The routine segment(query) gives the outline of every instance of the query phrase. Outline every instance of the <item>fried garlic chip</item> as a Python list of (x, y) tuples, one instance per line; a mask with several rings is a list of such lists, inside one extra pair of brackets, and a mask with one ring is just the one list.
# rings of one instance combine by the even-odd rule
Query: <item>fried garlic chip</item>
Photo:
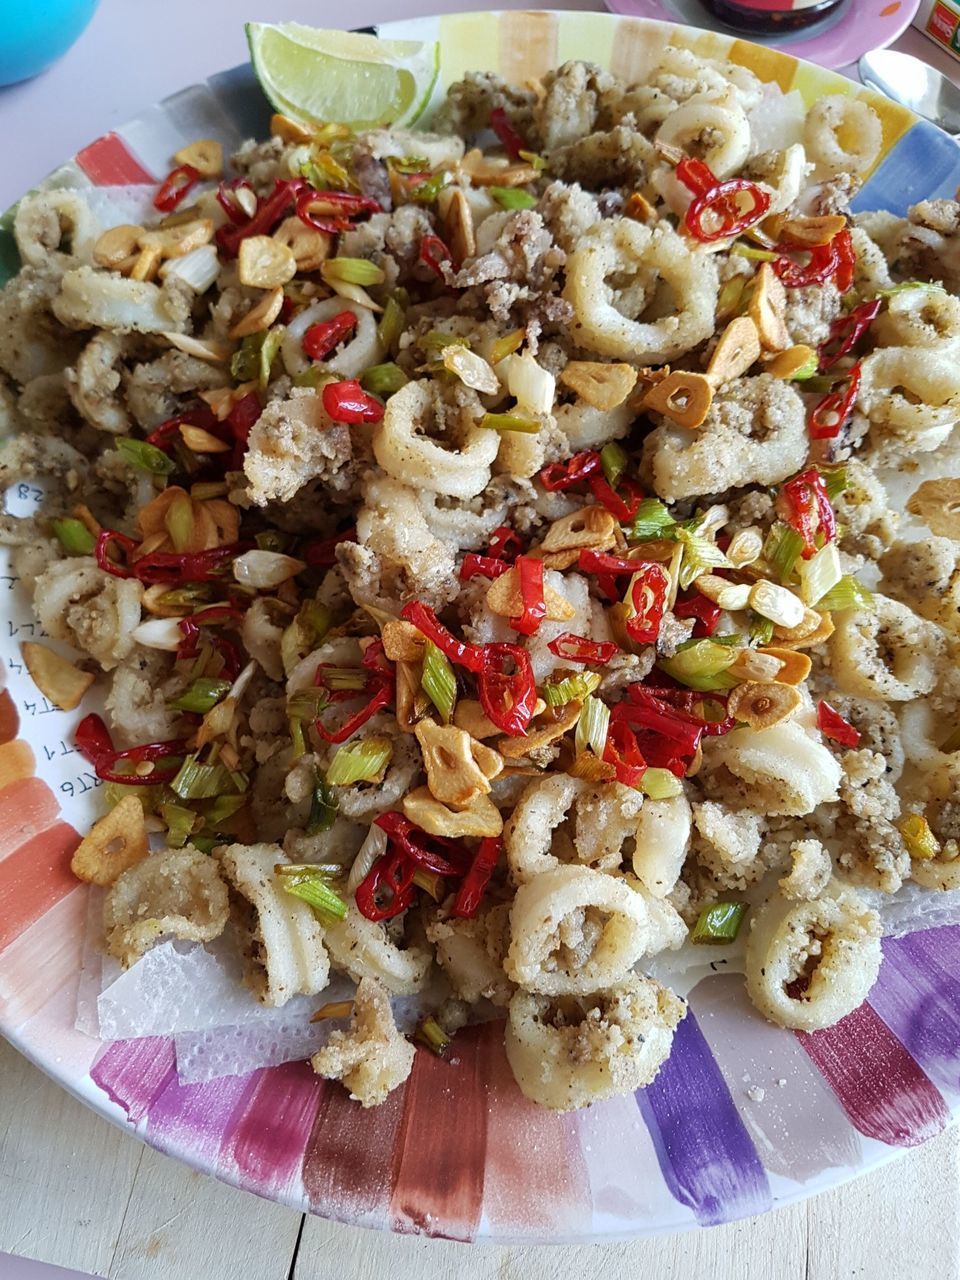
[(233, 902), (234, 914), (245, 942), (245, 982), (265, 1005), (278, 1008), (296, 994), (317, 995), (328, 984), (329, 958), (323, 944), (324, 930), (312, 909), (306, 902), (286, 892), (274, 870), (276, 865), (287, 861), (279, 845), (264, 843), (249, 846), (233, 844), (221, 852), (220, 861), (223, 872), (234, 892)]
[(71, 861), (71, 870), (80, 880), (102, 886), (112, 885), (120, 874), (144, 859), (149, 849), (142, 805), (138, 797), (128, 794), (108, 813), (98, 820), (76, 850)]
[(183, 849), (165, 849), (152, 854), (121, 873), (104, 903), (104, 924), (108, 951), (127, 967), (164, 938), (203, 942), (211, 940), (222, 933), (228, 918), (228, 895), (215, 860), (188, 844)]

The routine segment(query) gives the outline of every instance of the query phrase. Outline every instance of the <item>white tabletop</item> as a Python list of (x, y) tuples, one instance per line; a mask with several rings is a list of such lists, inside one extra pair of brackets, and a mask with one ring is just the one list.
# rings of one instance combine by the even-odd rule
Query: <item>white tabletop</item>
[[(140, 1144), (81, 1106), (0, 1041), (0, 1251), (116, 1280), (470, 1280), (545, 1280), (602, 1274), (609, 1280), (691, 1280), (829, 1280), (868, 1275), (874, 1280), (960, 1277), (960, 1132), (955, 1128), (921, 1149), (838, 1190), (743, 1223), (649, 1241), (572, 1248), (474, 1247), (418, 1238), (385, 1236), (307, 1218), (197, 1175)], [(355, 0), (348, 6), (328, 0), (249, 0), (241, 7), (232, 0), (104, 0), (83, 39), (42, 78), (0, 92), (0, 122), (6, 150), (0, 173), (0, 210), (77, 149), (167, 94), (246, 58), (241, 19), (299, 20), (322, 26), (365, 25), (382, 19), (472, 7), (464, 0)], [(896, 45), (956, 75), (960, 65), (912, 30)], [(550, 8), (604, 8), (600, 0), (553, 0)], [(0, 1255), (2, 1280), (21, 1280), (14, 1263)], [(532, 7), (513, 0), (498, 0), (497, 8)], [(33, 1267), (22, 1278), (41, 1280)]]

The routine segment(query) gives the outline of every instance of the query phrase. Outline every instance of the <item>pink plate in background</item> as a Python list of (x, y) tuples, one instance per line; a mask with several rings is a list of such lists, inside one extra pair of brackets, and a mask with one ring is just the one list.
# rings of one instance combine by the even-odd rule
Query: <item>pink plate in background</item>
[(737, 32), (718, 21), (698, 0), (605, 0), (609, 9), (616, 14), (670, 21), (715, 31), (734, 37), (743, 36), (758, 44), (787, 51), (793, 56), (811, 61), (828, 68), (840, 69), (854, 63), (866, 52), (890, 45), (907, 29), (919, 7), (919, 0), (851, 0), (839, 19), (811, 32), (787, 33), (781, 36), (766, 37)]

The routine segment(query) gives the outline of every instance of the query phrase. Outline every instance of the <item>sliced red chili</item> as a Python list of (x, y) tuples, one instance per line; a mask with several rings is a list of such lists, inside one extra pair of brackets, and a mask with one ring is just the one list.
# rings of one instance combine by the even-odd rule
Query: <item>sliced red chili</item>
[(381, 401), (364, 391), (357, 380), (343, 380), (345, 381), (327, 383), (322, 389), (322, 402), (325, 411), (333, 421), (346, 424), (373, 423), (381, 421), (384, 415), (384, 407)]
[(683, 619), (696, 619), (693, 634), (695, 638), (705, 638), (714, 634), (723, 612), (719, 606), (697, 592), (686, 600), (675, 601), (672, 611), (676, 617)]
[(225, 421), (234, 438), (234, 450), (231, 456), (231, 469), (239, 471), (243, 469), (243, 458), (246, 451), (250, 432), (262, 414), (261, 402), (256, 392), (250, 392), (239, 399), (233, 406)]
[(452, 915), (461, 918), (469, 918), (475, 915), (480, 905), (484, 893), (498, 862), (502, 847), (502, 836), (481, 838), (472, 864), (457, 891), (452, 909)]
[(517, 645), (504, 643), (486, 644), (482, 650), (482, 663), (478, 676), (478, 691), (481, 704), (486, 715), (503, 733), (518, 737), (525, 734), (533, 716), (537, 698), (536, 686), (530, 657), (526, 650)]
[(249, 221), (250, 215), (245, 211), (236, 198), (235, 193), (241, 189), (253, 194), (256, 205), (260, 205), (253, 186), (247, 178), (238, 177), (233, 179), (220, 182), (216, 193), (217, 200), (226, 215), (234, 225), (241, 225)]
[(612, 641), (594, 641), (567, 631), (548, 642), (547, 648), (558, 657), (567, 660), (599, 665), (606, 665), (618, 652), (618, 646)]
[(497, 578), (510, 569), (511, 565), (507, 561), (487, 555), (481, 555), (474, 553), (468, 553), (464, 556), (459, 575), (460, 581), (465, 582), (479, 576), (492, 580)]
[(656, 642), (666, 607), (667, 594), (669, 589), (669, 578), (663, 567), (659, 563), (638, 561), (635, 565), (635, 578), (630, 589), (630, 602), (635, 613), (624, 621), (624, 625), (627, 633), (634, 642), (640, 644), (651, 644)]
[(201, 178), (199, 171), (188, 163), (173, 169), (167, 176), (156, 193), (153, 203), (157, 210), (166, 213), (173, 212)]
[(829, 337), (819, 348), (819, 368), (825, 371), (851, 352), (868, 329), (882, 307), (882, 299), (876, 298), (861, 304), (848, 313), (837, 318), (832, 324)]
[(511, 124), (504, 107), (496, 107), (490, 113), (490, 126), (508, 154), (511, 160), (515, 162), (521, 159), (520, 152), (527, 149), (525, 141)]
[(715, 189), (720, 181), (703, 160), (693, 157), (684, 157), (677, 165), (675, 171), (677, 179), (695, 196), (703, 196)]
[(509, 559), (523, 552), (523, 542), (519, 534), (508, 525), (500, 525), (491, 534), (486, 554), (490, 557), (500, 559)]
[[(243, 622), (242, 610), (229, 605), (212, 605), (180, 620), (179, 628), (184, 638), (177, 649), (177, 660), (188, 660), (199, 656), (202, 628), (226, 623), (236, 626)], [(239, 648), (226, 635), (214, 634), (209, 637), (210, 644), (223, 657), (223, 677), (232, 680), (239, 674), (243, 664)]]
[[(95, 554), (99, 567), (113, 576), (123, 578), (136, 578), (147, 585), (166, 583), (204, 582), (218, 577), (244, 548), (244, 544), (232, 544), (197, 553), (183, 554), (152, 552), (130, 563), (129, 558), (139, 545), (132, 538), (112, 530), (103, 530), (97, 540)], [(128, 563), (124, 565), (112, 560), (108, 553), (113, 545), (121, 546), (128, 558)]]
[(634, 517), (644, 496), (641, 488), (628, 479), (620, 482), (619, 492), (613, 488), (602, 474), (595, 472), (587, 480), (594, 498), (606, 508), (619, 522), (630, 522)]
[(550, 492), (564, 491), (581, 481), (585, 480), (599, 470), (602, 466), (600, 454), (595, 451), (584, 451), (575, 455), (566, 462), (550, 464), (539, 472), (539, 478), (543, 488)]
[(646, 771), (647, 765), (639, 746), (636, 735), (626, 722), (611, 719), (603, 756), (603, 760), (614, 767), (617, 781), (627, 786), (636, 787)]
[(337, 563), (336, 554), (336, 547), (343, 542), (351, 542), (356, 540), (357, 531), (355, 526), (343, 532), (326, 539), (310, 540), (301, 547), (300, 556), (310, 567), (331, 567)]
[(767, 213), (771, 199), (770, 194), (754, 183), (744, 179), (730, 179), (701, 194), (694, 196), (684, 216), (684, 225), (687, 231), (699, 241), (708, 243), (735, 236), (759, 222)]
[(311, 360), (322, 361), (356, 330), (357, 316), (353, 311), (346, 310), (339, 313), (330, 320), (312, 325), (305, 332), (302, 341), (302, 349)]
[(238, 225), (221, 227), (216, 234), (219, 248), (230, 257), (236, 256), (241, 242), (249, 236), (269, 234), (294, 205), (298, 197), (307, 185), (304, 179), (296, 178), (285, 181), (278, 179), (270, 196), (261, 201), (253, 217)]
[(837, 264), (834, 274), (834, 281), (841, 295), (848, 292), (853, 285), (855, 279), (857, 260), (851, 233), (848, 229), (844, 229), (835, 237), (833, 242), (836, 246)]
[(808, 433), (812, 439), (832, 439), (838, 436), (853, 413), (861, 383), (861, 367), (859, 362), (850, 368), (838, 390), (832, 391), (813, 408), (808, 421)]
[[(98, 778), (104, 781), (132, 785), (159, 785), (172, 781), (180, 766), (164, 770), (155, 770), (142, 775), (136, 773), (135, 765), (186, 755), (187, 749), (185, 741), (181, 739), (142, 745), (122, 751), (115, 750), (107, 727), (99, 715), (89, 714), (80, 721), (75, 732), (75, 744), (80, 752), (93, 766)], [(116, 766), (121, 763), (127, 763), (135, 767), (129, 772), (119, 771)]]
[(537, 632), (546, 614), (546, 607), (544, 589), (544, 565), (543, 560), (528, 556), (519, 556), (515, 563), (518, 572), (522, 611), (520, 615), (509, 619), (511, 627), (521, 635), (530, 636)]
[(210, 409), (205, 406), (189, 410), (160, 424), (146, 436), (146, 442), (158, 448), (166, 450), (174, 443), (183, 439), (180, 430), (181, 425), (191, 425), (210, 431), (217, 427), (217, 419)]
[(818, 531), (826, 543), (836, 538), (836, 520), (823, 477), (815, 468), (809, 468), (782, 485), (782, 492), (787, 508), (787, 522), (803, 539), (803, 559), (810, 559), (817, 550), (815, 536)]
[(695, 721), (693, 717), (661, 700), (647, 690), (642, 691), (649, 696), (619, 703), (613, 708), (612, 721), (623, 721), (633, 728), (648, 731), (670, 741), (671, 745), (670, 758), (681, 756), (691, 759), (695, 755), (703, 735), (703, 726)]
[(421, 237), (419, 255), (420, 259), (442, 282), (446, 282), (444, 270), (444, 264), (448, 264), (453, 268), (454, 262), (452, 252), (443, 240), (435, 234), (427, 234)]
[(861, 733), (831, 706), (825, 701), (821, 700), (818, 704), (817, 711), (817, 724), (824, 736), (831, 740), (849, 748), (855, 748), (859, 745), (861, 738)]
[[(371, 672), (367, 680), (364, 692), (370, 693), (368, 700), (360, 710), (350, 717), (337, 729), (328, 729), (324, 724), (319, 714), (314, 722), (317, 733), (327, 742), (337, 744), (345, 742), (379, 711), (389, 706), (393, 699), (394, 691), (394, 679), (391, 672)], [(317, 670), (317, 685), (321, 684), (320, 669)], [(332, 696), (331, 701), (340, 701)]]
[(800, 288), (827, 281), (835, 273), (840, 261), (839, 252), (833, 240), (826, 245), (816, 246), (809, 250), (808, 260), (803, 264), (788, 256), (782, 256), (772, 263), (773, 268), (786, 288)]
[(483, 670), (485, 649), (456, 639), (450, 631), (440, 623), (432, 609), (419, 601), (412, 601), (405, 604), (399, 617), (409, 621), (438, 647), (452, 663), (463, 666), (477, 675)]
[(373, 921), (381, 921), (395, 917), (410, 907), (415, 897), (416, 888), (414, 882), (417, 866), (398, 848), (393, 848), (375, 861), (367, 875), (356, 888), (355, 899), (360, 914)]
[(638, 563), (643, 563), (624, 557), (602, 552), (598, 552), (591, 549), (580, 549), (578, 563), (578, 570), (587, 573), (605, 575), (617, 575), (632, 574), (637, 571)]
[(463, 846), (454, 840), (429, 834), (416, 826), (404, 815), (395, 811), (390, 811), (375, 818), (375, 824), (385, 831), (393, 842), (417, 865), (441, 875), (453, 878), (460, 877), (469, 869), (470, 859)]

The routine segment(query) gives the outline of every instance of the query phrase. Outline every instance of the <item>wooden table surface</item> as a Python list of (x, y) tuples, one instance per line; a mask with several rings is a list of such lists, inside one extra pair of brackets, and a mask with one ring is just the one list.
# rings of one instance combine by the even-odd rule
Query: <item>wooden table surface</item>
[[(0, 1040), (0, 1251), (115, 1280), (556, 1280), (582, 1275), (657, 1280), (845, 1280), (859, 1276), (875, 1280), (954, 1280), (960, 1276), (960, 1131), (956, 1128), (857, 1181), (792, 1207), (729, 1226), (627, 1243), (562, 1248), (469, 1246), (418, 1237), (388, 1236), (300, 1215), (199, 1175), (148, 1148), (83, 1107)], [(131, 24), (130, 0), (104, 0), (85, 38), (46, 77), (0, 93), (0, 120), (10, 149), (0, 180), (0, 208), (77, 147), (164, 95), (246, 57), (240, 17), (274, 20), (279, 16), (324, 25), (363, 25), (383, 18), (473, 7), (464, 0), (353, 0), (348, 17), (329, 0), (249, 0), (241, 13), (233, 0), (163, 0), (150, 23)], [(959, 66), (912, 30), (897, 45), (957, 76)], [(601, 0), (552, 0), (555, 8), (603, 8)], [(498, 7), (536, 7), (517, 0), (499, 0)], [(70, 101), (69, 114), (53, 107)]]

